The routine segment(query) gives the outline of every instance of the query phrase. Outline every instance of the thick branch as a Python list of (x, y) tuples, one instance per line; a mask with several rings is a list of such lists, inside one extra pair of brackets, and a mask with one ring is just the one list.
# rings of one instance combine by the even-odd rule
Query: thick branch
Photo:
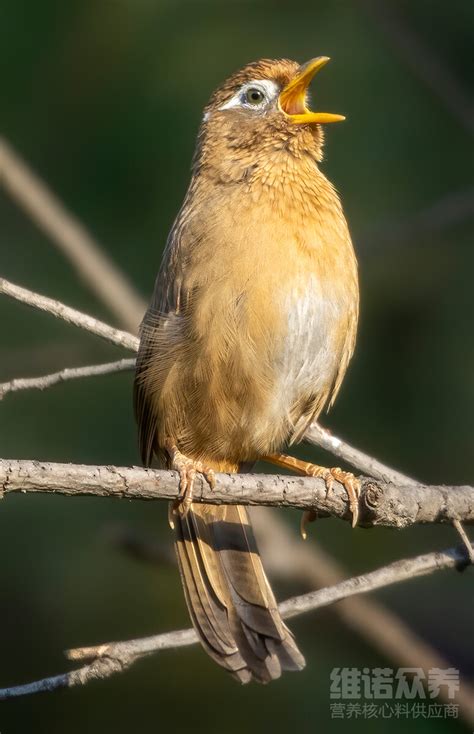
[[(0, 460), (0, 495), (16, 492), (41, 492), (80, 496), (89, 495), (148, 500), (153, 499), (174, 500), (178, 495), (178, 482), (176, 472), (135, 467), (96, 466), (51, 463), (23, 460)], [(307, 477), (249, 474), (217, 474), (217, 487), (212, 491), (205, 481), (196, 480), (194, 500), (214, 504), (261, 505), (302, 509), (313, 509), (321, 516), (330, 515), (350, 521), (351, 513), (347, 496), (342, 485), (336, 483), (329, 494), (323, 480)], [(360, 525), (367, 527), (378, 525), (401, 528), (417, 523), (451, 522), (455, 519), (470, 523), (474, 522), (474, 487), (464, 487), (396, 485), (361, 477)]]
[[(115, 673), (122, 672), (137, 660), (152, 653), (165, 649), (181, 647), (197, 643), (197, 636), (193, 629), (188, 629), (122, 642), (106, 643), (102, 645), (71, 650), (66, 653), (70, 660), (92, 660), (92, 662), (76, 670), (23, 685), (0, 689), (0, 700), (67, 687), (85, 684), (91, 680), (107, 678)], [(285, 619), (332, 604), (339, 600), (431, 573), (438, 570), (457, 567), (462, 568), (469, 561), (463, 550), (453, 548), (444, 551), (399, 561), (367, 574), (352, 578), (330, 587), (291, 598), (279, 605), (280, 612)]]

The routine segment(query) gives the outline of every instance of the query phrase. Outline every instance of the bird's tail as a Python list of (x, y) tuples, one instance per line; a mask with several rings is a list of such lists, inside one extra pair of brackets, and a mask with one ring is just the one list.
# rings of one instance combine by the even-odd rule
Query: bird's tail
[(263, 568), (248, 515), (243, 506), (219, 506), (195, 503), (184, 517), (178, 510), (173, 517), (176, 534), (176, 547), (182, 581), (191, 618), (203, 647), (216, 662), (228, 670), (244, 684), (253, 679), (265, 683), (278, 678), (283, 670), (300, 670), (305, 666), (305, 661), (294, 640), (293, 635), (281, 619), (273, 594)]

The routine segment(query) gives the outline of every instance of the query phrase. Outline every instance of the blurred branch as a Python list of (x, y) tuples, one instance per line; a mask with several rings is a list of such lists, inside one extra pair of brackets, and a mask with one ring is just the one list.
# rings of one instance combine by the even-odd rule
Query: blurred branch
[[(155, 499), (174, 500), (179, 496), (177, 472), (137, 467), (94, 466), (0, 459), (0, 496), (15, 492), (51, 493), (72, 496), (94, 495), (147, 500)], [(217, 486), (212, 490), (203, 479), (196, 480), (193, 501), (214, 504), (260, 505), (314, 510), (321, 517), (329, 515), (346, 520), (352, 519), (349, 500), (343, 486), (336, 482), (329, 493), (323, 480), (311, 477), (246, 474), (216, 474)], [(462, 486), (455, 487), (388, 484), (371, 478), (362, 477), (359, 504), (361, 518), (360, 525), (364, 527), (381, 526), (402, 528), (413, 524), (451, 522), (455, 519), (470, 523), (474, 522), (474, 487)]]
[(405, 219), (385, 222), (381, 222), (357, 238), (363, 248), (379, 248), (380, 253), (386, 252), (378, 246), (382, 243), (397, 246), (410, 244), (414, 239), (435, 234), (444, 228), (455, 225), (474, 216), (474, 188), (462, 191), (451, 192), (441, 197), (412, 216)]
[(385, 34), (401, 61), (405, 63), (416, 77), (425, 84), (457, 121), (462, 126), (470, 133), (474, 133), (474, 115), (468, 92), (450, 69), (445, 59), (440, 59), (420, 36), (408, 24), (393, 2), (380, 2), (376, 0), (359, 0), (360, 4), (365, 8), (366, 12)]
[(127, 279), (104, 252), (79, 221), (69, 212), (61, 201), (49, 190), (45, 184), (14, 151), (7, 141), (0, 137), (0, 183), (12, 197), (26, 212), (39, 228), (47, 234), (72, 263), (83, 279), (101, 300), (118, 316), (125, 327), (135, 333), (146, 306)]
[(133, 351), (137, 351), (139, 342), (138, 338), (129, 333), (115, 328), (95, 318), (69, 307), (58, 301), (38, 294), (34, 292), (16, 285), (0, 277), (0, 293), (11, 297), (33, 308), (47, 312), (56, 317), (101, 337), (105, 340)]
[[(194, 630), (187, 629), (124, 642), (105, 643), (98, 646), (73, 649), (65, 653), (70, 660), (92, 660), (90, 663), (70, 672), (36, 681), (25, 685), (0, 689), (0, 700), (67, 687), (85, 684), (94, 679), (105, 679), (116, 673), (122, 672), (141, 658), (164, 649), (173, 649), (197, 643), (197, 636)], [(443, 569), (464, 567), (467, 561), (467, 555), (460, 549), (452, 548), (444, 551), (398, 561), (372, 572), (343, 581), (331, 587), (288, 599), (279, 606), (280, 612), (285, 619), (326, 606), (354, 595), (368, 592)]]
[(132, 358), (96, 365), (91, 365), (83, 367), (71, 368), (66, 368), (57, 372), (34, 378), (16, 378), (4, 383), (0, 383), (0, 401), (9, 393), (25, 390), (35, 389), (42, 390), (67, 381), (74, 380), (85, 377), (99, 376), (134, 369), (136, 360)]

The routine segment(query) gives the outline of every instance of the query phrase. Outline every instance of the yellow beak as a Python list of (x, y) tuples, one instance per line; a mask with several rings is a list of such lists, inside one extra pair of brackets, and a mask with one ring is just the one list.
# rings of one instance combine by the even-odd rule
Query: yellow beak
[(321, 112), (312, 112), (306, 106), (306, 92), (309, 85), (316, 73), (330, 60), (329, 57), (323, 56), (312, 59), (300, 67), (296, 75), (281, 92), (279, 96), (279, 104), (281, 109), (290, 119), (294, 124), (319, 124), (336, 122), (345, 120), (344, 116), (336, 114)]

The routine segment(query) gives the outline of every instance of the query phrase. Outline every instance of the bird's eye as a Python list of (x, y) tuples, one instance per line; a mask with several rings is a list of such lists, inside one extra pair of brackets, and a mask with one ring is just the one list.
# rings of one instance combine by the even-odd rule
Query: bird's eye
[(265, 97), (264, 93), (259, 89), (254, 87), (250, 87), (245, 93), (245, 103), (255, 106), (260, 105), (264, 101)]

